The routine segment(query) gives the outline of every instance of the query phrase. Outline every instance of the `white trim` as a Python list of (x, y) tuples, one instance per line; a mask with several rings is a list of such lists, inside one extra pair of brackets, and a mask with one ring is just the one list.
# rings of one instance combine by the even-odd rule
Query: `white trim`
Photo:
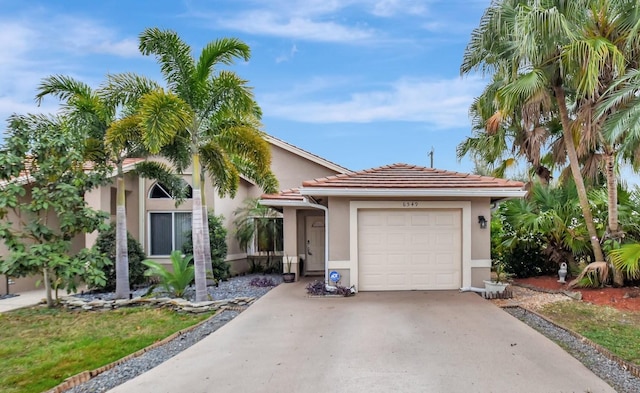
[(225, 259), (225, 261), (233, 261), (247, 258), (247, 253), (238, 253), (236, 254), (228, 254)]
[(491, 268), (492, 263), (491, 259), (473, 259), (475, 260), (471, 260), (470, 267), (473, 268), (487, 268), (485, 267)]
[(279, 139), (265, 133), (264, 138), (265, 140), (273, 145), (295, 154), (301, 157), (332, 170), (341, 174), (348, 173), (354, 173), (348, 169), (320, 157)]
[[(462, 229), (462, 248), (461, 252), (462, 262), (462, 280), (461, 287), (466, 287), (471, 286), (471, 201), (426, 201), (422, 207), (416, 209), (461, 209)], [(351, 282), (358, 289), (359, 272), (358, 240), (358, 209), (409, 209), (403, 205), (404, 201), (350, 201), (350, 217), (349, 221), (350, 239), (351, 272), (350, 276)], [(409, 207), (413, 210), (417, 207)]]
[[(146, 212), (146, 198), (144, 197), (145, 191), (146, 182), (145, 178), (137, 177), (138, 183), (138, 206), (139, 212), (138, 216), (139, 224), (139, 239), (141, 240), (145, 239), (145, 235), (147, 228), (148, 221), (145, 220)], [(142, 249), (145, 253), (148, 248), (146, 243), (148, 242), (140, 241)]]
[(365, 188), (361, 189), (345, 188), (301, 187), (300, 190), (301, 195), (318, 196), (338, 196), (361, 197), (491, 197), (514, 198), (524, 197), (527, 192), (523, 190), (516, 189), (494, 188), (435, 189), (403, 189), (391, 188), (379, 189)]

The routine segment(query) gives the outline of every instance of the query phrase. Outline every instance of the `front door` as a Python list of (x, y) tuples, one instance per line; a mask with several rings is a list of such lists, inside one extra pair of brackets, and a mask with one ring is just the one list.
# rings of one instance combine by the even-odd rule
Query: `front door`
[(308, 216), (306, 219), (306, 272), (317, 272), (324, 271), (325, 267), (325, 220), (323, 216)]

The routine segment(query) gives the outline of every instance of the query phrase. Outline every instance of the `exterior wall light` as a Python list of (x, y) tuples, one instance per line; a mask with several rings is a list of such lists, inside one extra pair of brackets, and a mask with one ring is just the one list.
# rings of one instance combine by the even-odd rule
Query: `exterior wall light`
[(482, 229), (486, 229), (487, 227), (487, 222), (486, 218), (482, 215), (481, 215), (479, 216), (478, 217), (478, 223), (480, 224), (480, 228)]

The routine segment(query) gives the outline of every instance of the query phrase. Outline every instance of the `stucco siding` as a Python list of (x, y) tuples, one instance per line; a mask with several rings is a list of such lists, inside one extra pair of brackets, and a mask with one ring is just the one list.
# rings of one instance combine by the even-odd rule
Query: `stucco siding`
[(329, 169), (324, 166), (306, 159), (279, 147), (271, 144), (272, 162), (271, 168), (279, 183), (279, 188), (282, 190), (299, 187), (303, 181), (337, 174), (338, 172)]

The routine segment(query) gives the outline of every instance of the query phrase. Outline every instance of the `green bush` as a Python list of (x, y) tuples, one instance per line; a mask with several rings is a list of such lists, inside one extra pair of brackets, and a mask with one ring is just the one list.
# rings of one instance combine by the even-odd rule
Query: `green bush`
[[(227, 254), (227, 245), (226, 240), (227, 232), (223, 222), (224, 218), (222, 215), (217, 216), (209, 212), (208, 217), (209, 230), (210, 240), (211, 256), (213, 268), (213, 277), (217, 280), (227, 280), (230, 276), (230, 267), (229, 263), (225, 261)], [(186, 235), (187, 240), (183, 243), (182, 252), (186, 255), (193, 255), (192, 232), (188, 231)]]
[(169, 271), (166, 267), (152, 260), (146, 260), (142, 263), (150, 268), (145, 273), (146, 276), (155, 276), (159, 278), (160, 284), (164, 287), (166, 291), (177, 297), (183, 297), (186, 289), (194, 280), (195, 269), (191, 261), (194, 258), (190, 255), (183, 257), (181, 251), (175, 249), (170, 255), (173, 271)]
[[(115, 223), (112, 223), (109, 229), (100, 233), (96, 242), (96, 246), (99, 252), (107, 256), (112, 263), (108, 265), (101, 266), (105, 274), (106, 282), (104, 286), (95, 285), (92, 289), (107, 291), (111, 291), (115, 290), (116, 282), (115, 261), (116, 263), (116, 228)], [(146, 256), (139, 242), (135, 239), (127, 231), (127, 244), (129, 263), (129, 280), (132, 287), (146, 282), (145, 273), (146, 268), (142, 263)]]
[(557, 273), (558, 265), (550, 260), (544, 253), (544, 241), (539, 237), (526, 231), (515, 229), (500, 216), (501, 211), (499, 210), (494, 213), (491, 224), (491, 257), (494, 263), (501, 263), (504, 267), (504, 271), (519, 278), (523, 278)]

